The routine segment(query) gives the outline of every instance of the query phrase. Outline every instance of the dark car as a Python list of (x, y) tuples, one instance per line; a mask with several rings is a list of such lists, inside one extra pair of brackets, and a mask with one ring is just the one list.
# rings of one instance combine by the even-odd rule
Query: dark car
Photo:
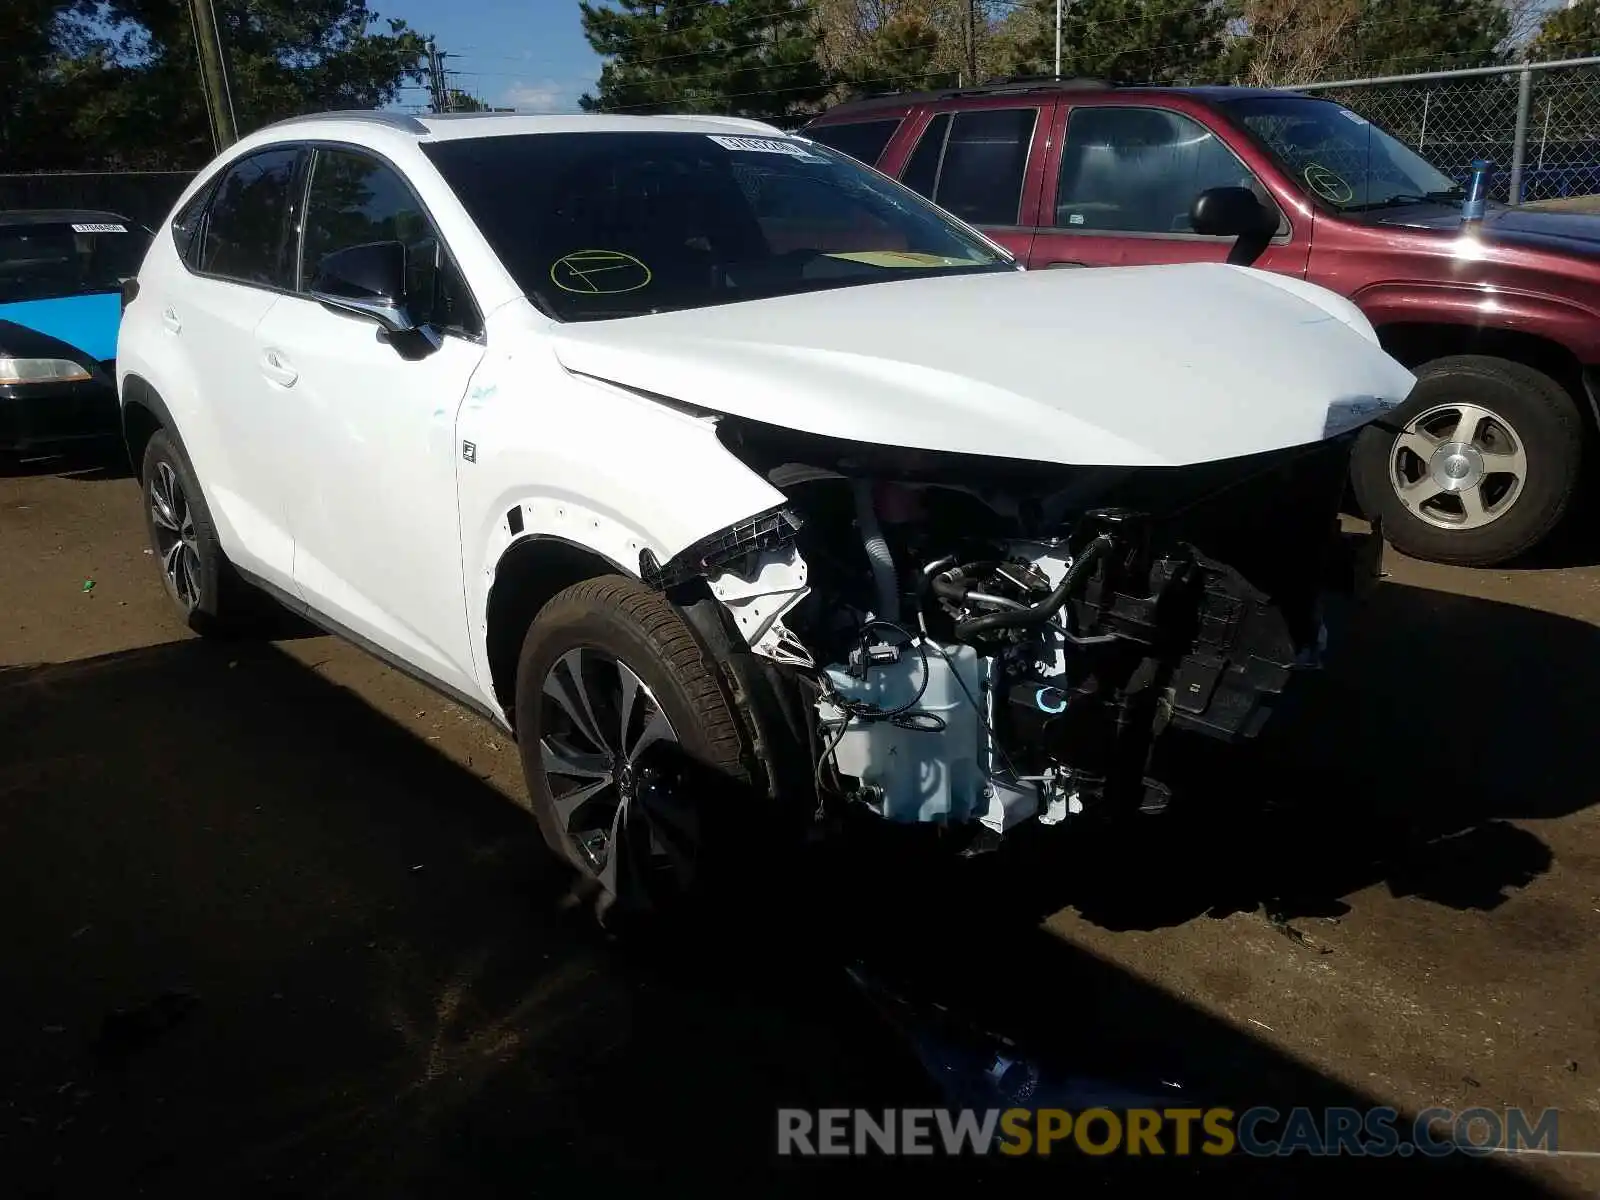
[(1335, 101), (1285, 92), (1231, 88), (1125, 88), (1067, 80), (1011, 82), (972, 89), (878, 97), (836, 106), (807, 125), (802, 135), (869, 162), (984, 231), (1035, 269), (1120, 266), (1228, 259), (1235, 239), (1195, 228), (1195, 202), (1202, 193), (1241, 187), (1253, 192), (1267, 222), (1248, 259), (1260, 268), (1308, 280), (1352, 298), (1376, 327), (1386, 348), (1419, 375), (1409, 402), (1363, 433), (1352, 472), (1356, 495), (1399, 548), (1418, 557), (1472, 565), (1501, 563), (1530, 549), (1556, 528), (1577, 492), (1582, 461), (1600, 418), (1600, 216), (1491, 206), (1481, 225), (1463, 222), (1463, 188), (1393, 136)]
[(0, 212), (0, 454), (58, 449), (75, 442), (116, 437), (121, 432), (114, 366), (123, 282), (135, 276), (152, 236), (148, 230), (119, 215), (101, 211), (39, 210)]

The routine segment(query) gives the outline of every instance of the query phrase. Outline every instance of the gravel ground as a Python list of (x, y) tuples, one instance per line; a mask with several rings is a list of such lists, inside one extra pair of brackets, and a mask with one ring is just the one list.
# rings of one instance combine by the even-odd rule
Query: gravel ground
[[(956, 878), (891, 865), (827, 875), (805, 898), (747, 913), (701, 945), (620, 948), (597, 933), (542, 850), (527, 814), (513, 746), (486, 724), (341, 643), (287, 625), (272, 643), (219, 645), (194, 639), (168, 610), (143, 538), (136, 485), (118, 472), (48, 463), (0, 481), (0, 911), (3, 916), (0, 1150), (24, 1193), (164, 1193), (212, 1184), (254, 1194), (533, 1193), (630, 1173), (813, 1189), (816, 1172), (771, 1157), (775, 1107), (916, 1104), (934, 1095), (906, 1046), (843, 978), (843, 958), (859, 955), (925, 997), (1017, 1032), (1028, 1048), (1080, 1075), (1180, 1085), (1186, 1103), (1560, 1108), (1562, 1149), (1600, 1151), (1600, 833), (1592, 724), (1600, 689), (1600, 555), (1572, 550), (1543, 569), (1465, 572), (1390, 558), (1391, 577), (1335, 640), (1336, 663), (1250, 763), (1219, 775), (1202, 809), (1118, 837), (1069, 837), (969, 864)], [(1352, 1180), (1495, 1188), (1497, 1194), (1594, 1194), (1600, 1159), (1457, 1158), (1440, 1165), (1393, 1159), (1227, 1163), (1230, 1188), (1252, 1194), (1348, 1193)], [(1033, 1166), (1081, 1186), (1190, 1181), (1197, 1163), (1060, 1158)], [(930, 1183), (1008, 1174), (992, 1165), (942, 1166), (920, 1175)]]

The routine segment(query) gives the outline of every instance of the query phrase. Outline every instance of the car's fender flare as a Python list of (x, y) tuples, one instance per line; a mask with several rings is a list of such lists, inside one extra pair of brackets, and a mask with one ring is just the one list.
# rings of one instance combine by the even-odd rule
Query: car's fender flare
[(1413, 324), (1452, 325), (1482, 329), (1501, 329), (1544, 338), (1574, 354), (1580, 362), (1591, 361), (1600, 350), (1600, 335), (1596, 332), (1600, 314), (1584, 306), (1562, 298), (1528, 291), (1454, 282), (1390, 281), (1369, 285), (1350, 296), (1380, 333), (1385, 326)]
[[(143, 450), (149, 439), (158, 429), (167, 431), (187, 459), (189, 455), (180, 430), (166, 402), (154, 385), (140, 375), (131, 372), (122, 379), (120, 391), (120, 415), (124, 444), (127, 449), (133, 470), (137, 476), (142, 466)], [(141, 410), (148, 415), (149, 425), (137, 415)]]

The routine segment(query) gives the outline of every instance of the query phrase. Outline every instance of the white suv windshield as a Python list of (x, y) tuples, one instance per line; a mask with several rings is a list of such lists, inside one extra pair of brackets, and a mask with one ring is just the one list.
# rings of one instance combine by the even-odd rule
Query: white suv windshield
[(564, 320), (606, 318), (705, 306), (926, 274), (1016, 269), (1014, 263), (907, 189), (830, 149), (796, 139), (672, 132), (538, 133), (427, 143), (427, 152), (517, 283), (548, 312)]
[(1224, 101), (1222, 107), (1261, 142), (1296, 180), (1325, 202), (1346, 213), (1430, 200), (1459, 199), (1460, 186), (1399, 140), (1351, 110), (1331, 101), (1289, 96), (1282, 97), (1260, 96)]

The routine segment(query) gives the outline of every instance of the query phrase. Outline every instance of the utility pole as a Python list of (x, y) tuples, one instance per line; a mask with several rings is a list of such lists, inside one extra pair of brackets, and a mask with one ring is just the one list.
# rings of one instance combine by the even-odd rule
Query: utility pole
[(202, 85), (205, 95), (215, 149), (219, 153), (238, 140), (237, 126), (219, 33), (212, 0), (190, 0), (191, 17), (193, 23)]
[(428, 69), (434, 112), (442, 113), (448, 110), (448, 87), (443, 62), (445, 56), (438, 51), (434, 40), (430, 38), (427, 45)]
[(979, 0), (967, 0), (965, 17), (966, 33), (966, 69), (970, 86), (976, 86), (978, 82), (978, 31), (979, 27), (978, 10)]
[(1062, 33), (1062, 11), (1063, 5), (1062, 0), (1055, 0), (1055, 34), (1054, 57), (1054, 78), (1059, 81), (1061, 77)]

